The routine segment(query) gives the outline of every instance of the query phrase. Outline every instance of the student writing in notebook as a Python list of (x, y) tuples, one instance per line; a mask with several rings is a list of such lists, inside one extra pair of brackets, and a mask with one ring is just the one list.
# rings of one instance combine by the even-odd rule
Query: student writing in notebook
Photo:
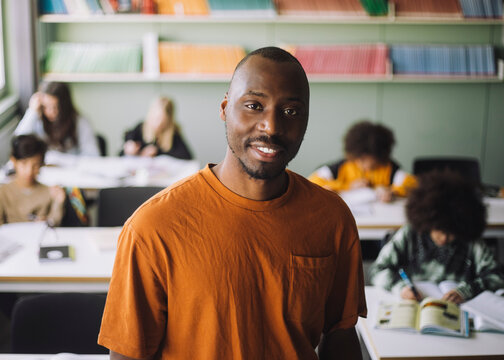
[(419, 299), (399, 274), (399, 269), (403, 268), (412, 281), (431, 281), (437, 283), (446, 280), (451, 280), (459, 284), (455, 288), (444, 293), (443, 298), (460, 304), (486, 290), (495, 290), (504, 287), (504, 275), (501, 267), (496, 260), (493, 252), (481, 238), (486, 222), (486, 211), (479, 190), (460, 175), (452, 172), (432, 172), (421, 177), (417, 188), (411, 191), (407, 201), (406, 212), (408, 223), (398, 230), (380, 252), (370, 269), (370, 278), (372, 283), (399, 294), (404, 299)]
[(224, 158), (220, 163), (207, 165), (203, 170), (156, 195), (140, 207), (124, 226), (118, 242), (118, 248), (98, 342), (111, 350), (111, 359), (172, 359), (213, 360), (268, 359), (318, 360), (315, 348), (319, 345), (320, 359), (362, 359), (360, 348), (354, 327), (359, 316), (365, 316), (366, 310), (359, 238), (352, 215), (339, 196), (321, 188), (285, 168), (298, 152), (307, 127), (309, 110), (309, 85), (305, 72), (296, 58), (280, 48), (268, 47), (251, 52), (237, 65), (228, 90), (220, 106), (220, 116), (225, 125), (227, 146)]
[(192, 155), (182, 136), (179, 125), (175, 122), (174, 115), (174, 105), (172, 100), (166, 97), (159, 97), (154, 100), (150, 106), (145, 121), (141, 122), (133, 129), (126, 132), (123, 148), (121, 155), (140, 156), (147, 156), (151, 157), (159, 155), (168, 155), (182, 159), (192, 159)]
[(353, 125), (347, 132), (344, 138), (345, 159), (333, 163), (322, 167), (309, 176), (309, 180), (332, 191), (339, 192), (368, 187), (374, 189), (378, 200), (385, 202), (391, 201), (394, 195), (405, 196), (409, 190), (417, 184), (414, 177), (400, 169), (399, 165), (390, 157), (395, 141), (393, 132), (385, 126), (367, 121), (362, 121)]
[(29, 107), (18, 126), (13, 134), (18, 135), (34, 133), (42, 139), (48, 144), (48, 149), (71, 154), (80, 155), (99, 156), (99, 149), (96, 137), (90, 124), (87, 119), (79, 115), (72, 101), (70, 90), (65, 83), (53, 82), (45, 82), (40, 85), (39, 91), (32, 95), (29, 103)]
[(31, 134), (32, 135), (21, 135), (12, 139), (12, 145), (11, 160), (15, 169), (15, 173), (13, 181), (0, 187), (0, 224), (8, 223), (34, 221), (45, 221), (54, 226), (59, 225), (63, 217), (64, 211), (65, 193), (63, 189), (55, 186), (51, 187), (46, 186), (37, 182), (36, 178), (43, 163), (47, 145), (42, 140)]

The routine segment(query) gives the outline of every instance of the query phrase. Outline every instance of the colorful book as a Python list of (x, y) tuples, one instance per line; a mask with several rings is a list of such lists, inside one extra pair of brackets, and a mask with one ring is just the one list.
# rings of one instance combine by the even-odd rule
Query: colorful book
[(141, 72), (142, 68), (142, 48), (140, 44), (132, 43), (70, 43), (56, 42), (48, 45), (45, 61), (45, 72), (50, 73), (122, 73)]
[(428, 297), (419, 303), (414, 300), (403, 300), (396, 302), (386, 302), (380, 303), (376, 319), (375, 327), (379, 329), (390, 330), (397, 330), (417, 332), (424, 334), (442, 335), (460, 337), (469, 337), (470, 330), (468, 313), (462, 310), (454, 303), (447, 301)]
[(245, 51), (241, 46), (229, 45), (207, 45), (185, 44), (165, 42), (159, 42), (159, 53), (160, 71), (163, 73), (186, 74), (190, 73), (195, 74), (232, 74), (237, 64), (245, 55)]
[(387, 71), (387, 65), (388, 49), (386, 45), (382, 44), (362, 44), (360, 45), (325, 45), (327, 46), (313, 45), (294, 46), (289, 49), (303, 66), (307, 74), (312, 75), (385, 75)]
[(309, 1), (301, 0), (276, 0), (277, 13), (287, 15), (326, 15), (349, 16), (364, 16), (367, 15), (360, 0), (341, 0), (337, 1), (333, 0), (313, 0)]

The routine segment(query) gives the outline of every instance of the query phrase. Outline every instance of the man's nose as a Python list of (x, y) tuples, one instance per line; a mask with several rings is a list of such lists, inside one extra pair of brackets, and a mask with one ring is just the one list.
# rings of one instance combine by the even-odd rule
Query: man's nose
[(278, 135), (283, 133), (284, 129), (284, 125), (283, 120), (281, 114), (277, 111), (270, 111), (264, 112), (264, 116), (261, 121), (259, 125), (259, 129), (269, 135)]

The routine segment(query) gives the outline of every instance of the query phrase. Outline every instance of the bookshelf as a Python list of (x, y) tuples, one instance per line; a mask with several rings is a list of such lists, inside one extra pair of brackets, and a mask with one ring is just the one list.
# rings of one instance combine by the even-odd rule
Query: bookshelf
[[(381, 121), (394, 129), (399, 144), (394, 151), (397, 159), (407, 171), (416, 155), (461, 155), (474, 156), (482, 160), (482, 173), (486, 182), (504, 184), (504, 171), (499, 154), (504, 153), (504, 144), (498, 134), (503, 134), (504, 95), (503, 62), (498, 60), (496, 76), (474, 76), (404, 75), (394, 74), (390, 64), (386, 75), (347, 76), (327, 75), (309, 75), (312, 86), (312, 102), (311, 123), (302, 152), (291, 164), (292, 169), (308, 176), (316, 166), (342, 156), (341, 139), (345, 131), (355, 120), (365, 118)], [(183, 16), (135, 14), (79, 15), (48, 14), (39, 16), (36, 23), (38, 58), (41, 62), (49, 42), (121, 42), (126, 40), (141, 43), (143, 34), (154, 31), (163, 40), (186, 43), (241, 45), (248, 51), (262, 46), (292, 44), (365, 44), (382, 43), (391, 46), (397, 44), (426, 44), (469, 45), (490, 44), (498, 49), (504, 47), (503, 19), (473, 19), (450, 17), (398, 16), (392, 8), (387, 16), (293, 15), (281, 14), (254, 16), (244, 14)], [(142, 118), (152, 97), (161, 93), (174, 97), (178, 110), (178, 118), (196, 155), (202, 164), (219, 160), (226, 140), (215, 120), (216, 110), (229, 81), (231, 74), (171, 74), (147, 75), (142, 73), (116, 74), (41, 74), (40, 79), (70, 83), (79, 108), (87, 115), (98, 130), (106, 135), (113, 153), (120, 147), (123, 131)], [(210, 145), (208, 137), (215, 138), (218, 145)], [(102, 110), (110, 102), (116, 109)], [(198, 106), (194, 106), (194, 97), (198, 98)]]
[[(60, 24), (77, 24), (90, 26), (94, 24), (113, 26), (156, 25), (160, 27), (180, 24), (184, 25), (196, 24), (209, 27), (226, 25), (231, 26), (245, 23), (252, 26), (264, 26), (269, 28), (271, 43), (277, 43), (276, 28), (284, 26), (303, 26), (318, 25), (337, 26), (352, 25), (357, 26), (372, 25), (381, 27), (388, 26), (430, 26), (499, 26), (504, 25), (504, 18), (466, 18), (459, 16), (417, 16), (413, 15), (397, 16), (395, 9), (395, 3), (390, 2), (388, 14), (384, 16), (375, 16), (356, 14), (308, 14), (284, 15), (269, 11), (252, 11), (253, 15), (244, 11), (233, 11), (226, 15), (219, 14), (199, 15), (174, 15), (129, 13), (80, 15), (68, 14), (46, 14), (39, 16), (39, 23), (44, 27), (56, 26)], [(492, 83), (499, 82), (504, 80), (502, 60), (497, 59), (496, 74), (491, 76), (450, 76), (445, 74), (435, 75), (418, 75), (394, 74), (392, 66), (388, 66), (390, 73), (383, 76), (369, 75), (350, 76), (346, 74), (309, 75), (310, 81), (316, 83), (374, 83), (413, 83), (417, 82), (428, 83), (445, 83), (449, 82), (460, 83)], [(48, 73), (42, 74), (42, 78), (49, 80), (67, 82), (115, 82), (120, 83), (129, 82), (133, 83), (146, 82), (180, 82), (203, 83), (212, 82), (223, 83), (229, 81), (229, 74), (168, 74), (162, 73), (156, 76), (145, 74), (125, 74), (93, 73), (88, 76), (76, 73)], [(47, 42), (42, 47), (47, 47)]]

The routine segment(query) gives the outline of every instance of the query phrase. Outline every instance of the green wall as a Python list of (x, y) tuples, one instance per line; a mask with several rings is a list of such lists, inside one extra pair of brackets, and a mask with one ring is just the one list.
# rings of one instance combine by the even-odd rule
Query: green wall
[[(342, 157), (342, 137), (348, 127), (356, 120), (366, 118), (382, 122), (394, 130), (397, 140), (394, 156), (406, 170), (410, 170), (414, 156), (435, 155), (460, 155), (477, 157), (481, 161), (483, 180), (488, 183), (504, 185), (504, 83), (371, 83), (314, 83), (311, 87), (311, 117), (304, 143), (297, 158), (290, 164), (290, 168), (304, 175), (309, 175), (319, 164)], [(325, 24), (245, 23), (182, 23), (75, 24), (40, 24), (39, 30), (40, 49), (47, 40), (72, 41), (139, 41), (146, 31), (155, 31), (165, 40), (199, 43), (227, 43), (244, 45), (248, 50), (265, 45), (310, 43), (315, 44), (372, 42), (384, 42), (390, 44), (407, 43), (494, 44), (502, 47), (502, 25), (469, 25)], [(188, 141), (201, 164), (218, 161), (223, 157), (226, 145), (223, 125), (218, 115), (219, 104), (227, 88), (225, 83), (197, 83), (71, 83), (76, 104), (83, 114), (89, 118), (96, 129), (107, 137), (111, 154), (119, 151), (123, 132), (142, 118), (151, 99), (159, 93), (173, 97), (177, 105), (177, 117)]]

